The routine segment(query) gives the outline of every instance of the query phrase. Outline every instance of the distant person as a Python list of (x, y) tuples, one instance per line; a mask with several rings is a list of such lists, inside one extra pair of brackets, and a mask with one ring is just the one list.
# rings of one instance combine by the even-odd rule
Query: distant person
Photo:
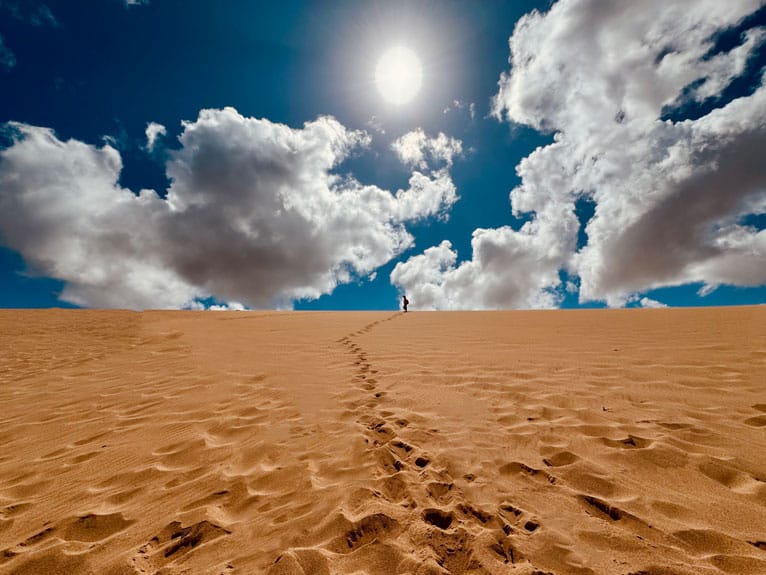
[(404, 311), (405, 312), (407, 312), (407, 306), (408, 308), (409, 301), (406, 297), (406, 295), (403, 295), (402, 298), (402, 303)]

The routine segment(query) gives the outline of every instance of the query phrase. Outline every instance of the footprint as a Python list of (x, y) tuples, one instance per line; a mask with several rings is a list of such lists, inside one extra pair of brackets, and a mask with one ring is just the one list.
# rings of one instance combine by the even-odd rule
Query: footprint
[(411, 452), (413, 448), (408, 444), (404, 442), (399, 440), (391, 441), (391, 445), (395, 448), (399, 449), (405, 453), (409, 453)]
[(420, 468), (424, 468), (429, 465), (430, 461), (429, 457), (424, 456), (420, 456), (415, 459), (415, 465)]
[[(499, 539), (499, 540), (490, 546), (491, 550), (498, 555), (501, 560), (505, 563), (509, 563), (513, 564), (524, 559), (524, 556), (516, 549), (512, 546), (508, 538)], [(536, 571), (537, 575), (543, 572)]]
[(529, 532), (533, 532), (537, 530), (539, 526), (539, 523), (535, 521), (529, 520), (531, 521), (527, 521), (524, 525), (524, 529)]
[(667, 429), (673, 430), (688, 429), (693, 427), (693, 425), (687, 423), (665, 422), (660, 422), (659, 425)]
[(326, 575), (330, 573), (327, 559), (317, 549), (302, 548), (304, 549), (292, 549), (279, 555), (266, 573), (269, 575), (305, 575), (309, 573), (320, 575)]
[(517, 518), (521, 516), (525, 512), (519, 508), (509, 503), (504, 503), (500, 505), (500, 509), (505, 512), (513, 514)]
[(139, 572), (154, 572), (188, 554), (198, 547), (232, 532), (205, 519), (188, 527), (183, 527), (180, 522), (174, 521), (169, 524), (157, 535), (139, 549), (137, 554), (133, 559), (134, 564), (140, 567)]
[(435, 508), (425, 509), (422, 515), (422, 517), (425, 522), (435, 526), (442, 530), (448, 529), (451, 525), (454, 519), (454, 515), (450, 512), (443, 511)]
[(379, 447), (377, 450), (376, 456), (379, 466), (388, 473), (396, 473), (400, 471), (405, 467), (404, 463), (395, 456), (394, 453), (383, 447)]
[(499, 472), (503, 475), (509, 476), (514, 475), (521, 475), (540, 480), (545, 480), (552, 484), (555, 484), (556, 478), (544, 471), (533, 468), (521, 462), (511, 462), (500, 467)]
[(382, 540), (396, 535), (401, 529), (400, 524), (394, 519), (383, 513), (376, 513), (367, 516), (355, 522), (337, 539), (328, 546), (329, 550), (337, 553), (346, 554), (351, 553), (360, 547), (375, 540)]
[(125, 529), (136, 521), (130, 520), (126, 520), (121, 512), (103, 515), (90, 514), (74, 518), (65, 523), (62, 530), (62, 537), (67, 540), (73, 541), (94, 542), (103, 540)]
[(9, 518), (14, 517), (22, 513), (31, 506), (31, 503), (25, 502), (8, 505), (0, 509), (0, 518)]
[(49, 539), (55, 533), (55, 527), (49, 526), (29, 537), (12, 548), (9, 548), (3, 551), (3, 556), (6, 558), (10, 558), (22, 552), (27, 550), (27, 548), (32, 547), (43, 541)]
[(574, 463), (580, 459), (578, 456), (573, 453), (567, 451), (563, 451), (553, 455), (548, 458), (542, 460), (544, 464), (550, 467), (560, 467), (568, 465)]
[(481, 524), (486, 525), (494, 521), (495, 516), (490, 513), (484, 511), (467, 504), (462, 504), (457, 507), (465, 516), (469, 517), (473, 517), (478, 520)]
[(653, 443), (651, 440), (632, 435), (628, 435), (627, 438), (619, 440), (614, 440), (606, 438), (602, 438), (602, 442), (609, 447), (625, 449), (637, 448), (640, 449), (648, 447)]
[(604, 515), (608, 516), (612, 520), (617, 521), (623, 518), (623, 512), (619, 509), (610, 505), (602, 500), (592, 496), (582, 495), (581, 500), (591, 508), (595, 509)]
[(373, 421), (367, 425), (367, 428), (375, 433), (377, 437), (384, 438), (387, 440), (392, 438), (395, 436), (392, 430), (386, 426), (386, 422), (382, 421)]
[(762, 427), (766, 426), (766, 415), (762, 416), (757, 416), (746, 419), (744, 422), (746, 425), (754, 427)]
[(409, 497), (409, 490), (406, 482), (401, 479), (398, 472), (393, 475), (389, 476), (382, 480), (382, 483), (380, 489), (385, 494), (386, 498), (393, 502), (398, 503)]

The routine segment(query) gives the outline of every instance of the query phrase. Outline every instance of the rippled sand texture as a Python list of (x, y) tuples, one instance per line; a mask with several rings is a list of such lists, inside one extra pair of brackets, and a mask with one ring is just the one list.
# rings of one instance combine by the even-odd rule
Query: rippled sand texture
[(766, 573), (766, 306), (722, 309), (453, 313), (381, 313), (0, 311), (0, 573), (27, 574), (390, 574), (407, 573), (685, 575)]

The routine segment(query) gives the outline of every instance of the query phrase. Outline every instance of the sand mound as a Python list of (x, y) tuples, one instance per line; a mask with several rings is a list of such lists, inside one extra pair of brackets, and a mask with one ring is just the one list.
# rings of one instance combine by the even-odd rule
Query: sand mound
[(234, 313), (63, 311), (0, 311), (0, 545), (0, 573), (27, 574), (378, 574), (661, 575), (766, 574), (766, 307), (719, 309), (461, 313)]

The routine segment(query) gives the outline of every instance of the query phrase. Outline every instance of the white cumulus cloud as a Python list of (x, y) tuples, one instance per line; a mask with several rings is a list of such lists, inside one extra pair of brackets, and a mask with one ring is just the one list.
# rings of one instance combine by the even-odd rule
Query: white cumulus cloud
[(428, 137), (423, 129), (419, 128), (403, 135), (392, 143), (392, 148), (404, 164), (425, 169), (432, 163), (441, 163), (451, 167), (454, 158), (462, 153), (462, 141), (452, 138), (441, 132), (435, 138)]
[(230, 302), (226, 304), (215, 304), (210, 306), (205, 309), (208, 311), (246, 311), (247, 309), (244, 305), (238, 302)]
[[(561, 288), (557, 273), (562, 269), (580, 277), (580, 300), (602, 300), (614, 306), (623, 305), (635, 294), (657, 287), (689, 283), (755, 285), (766, 283), (766, 232), (738, 224), (745, 214), (766, 212), (766, 88), (761, 84), (752, 95), (725, 102), (700, 118), (674, 122), (661, 119), (668, 106), (686, 105), (714, 97), (744, 71), (749, 58), (764, 40), (764, 29), (752, 28), (744, 33), (739, 45), (730, 50), (712, 54), (716, 33), (736, 25), (763, 4), (760, 0), (725, 3), (714, 0), (658, 0), (606, 3), (596, 0), (560, 0), (546, 13), (535, 11), (520, 19), (510, 39), (511, 70), (501, 76), (493, 110), (498, 118), (554, 133), (554, 142), (531, 153), (516, 167), (522, 183), (509, 194), (513, 213), (533, 218), (518, 231), (503, 227), (492, 232), (504, 240), (491, 242), (491, 266), (483, 250), (487, 229), (474, 232), (473, 259), (456, 267), (448, 266), (429, 276), (430, 300), (438, 307), (523, 307), (551, 303), (551, 294)], [(595, 202), (595, 214), (586, 227), (588, 244), (578, 253), (575, 202), (584, 196)], [(416, 257), (403, 264), (391, 280), (409, 293), (418, 289), (416, 268), (431, 266), (430, 260)], [(458, 295), (448, 293), (457, 277), (463, 278)]]
[(478, 229), (474, 231), (472, 241), (473, 259), (456, 266), (457, 254), (453, 249), (450, 242), (446, 240), (403, 262), (397, 263), (391, 273), (391, 282), (407, 295), (413, 306), (419, 309), (476, 309), (515, 308), (553, 308), (559, 303), (559, 297), (554, 291), (542, 290), (538, 286), (554, 286), (558, 281), (558, 273), (549, 266), (539, 265), (537, 259), (542, 256), (529, 241), (531, 236), (515, 234), (509, 227), (494, 229)]
[(642, 297), (639, 301), (640, 306), (644, 308), (667, 308), (667, 305), (659, 301), (646, 297)]
[(164, 125), (154, 122), (148, 122), (145, 132), (147, 143), (146, 147), (149, 152), (153, 151), (156, 142), (159, 136), (166, 136), (166, 128)]
[(163, 308), (194, 306), (195, 301), (212, 296), (224, 302), (238, 302), (247, 307), (283, 307), (296, 298), (314, 298), (329, 292), (339, 283), (369, 274), (413, 243), (404, 223), (426, 217), (443, 215), (458, 196), (446, 170), (427, 175), (413, 172), (408, 189), (391, 192), (332, 171), (355, 149), (368, 145), (369, 135), (348, 129), (332, 118), (322, 116), (298, 129), (260, 119), (244, 117), (231, 107), (221, 110), (202, 110), (195, 121), (183, 123), (179, 150), (172, 152), (166, 168), (171, 184), (164, 199), (150, 189), (136, 194), (118, 184), (122, 164), (119, 152), (107, 144), (100, 148), (75, 140), (61, 141), (51, 130), (18, 123), (9, 125), (15, 133), (13, 145), (0, 152), (0, 237), (5, 245), (21, 253), (33, 270), (65, 281), (62, 299), (82, 305), (102, 307)]

